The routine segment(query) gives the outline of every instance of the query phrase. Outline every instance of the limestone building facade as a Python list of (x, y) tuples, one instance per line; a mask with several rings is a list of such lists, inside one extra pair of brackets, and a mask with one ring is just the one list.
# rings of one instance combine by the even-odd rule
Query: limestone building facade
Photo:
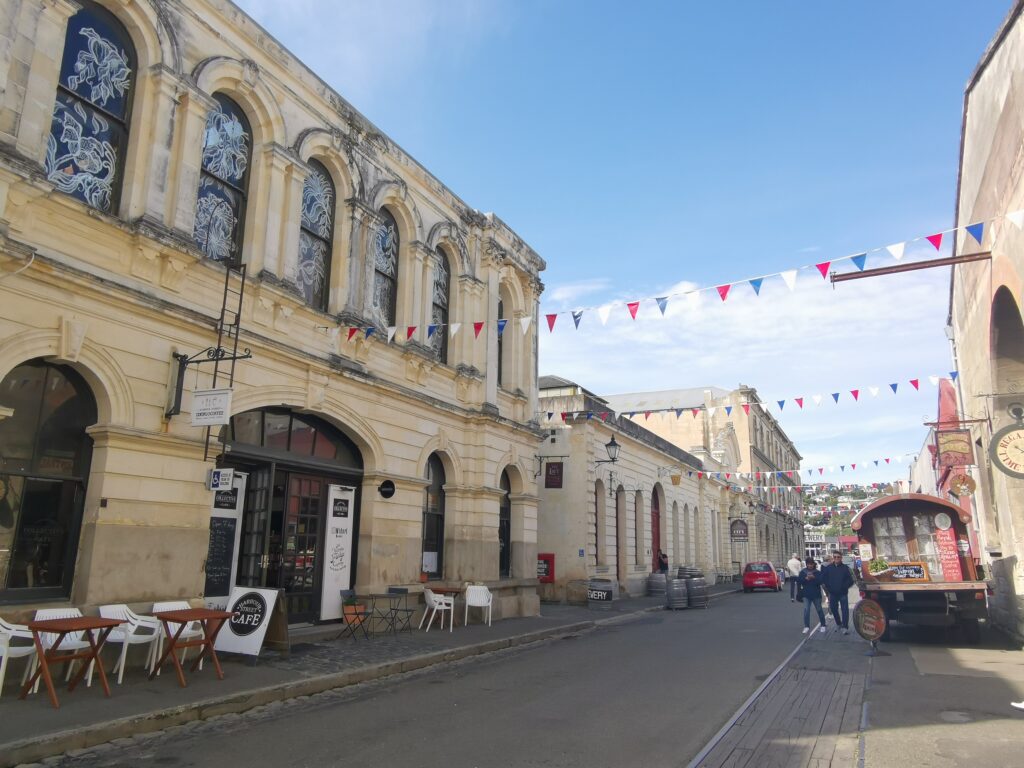
[(968, 83), (964, 97), (963, 126), (956, 206), (957, 227), (984, 223), (984, 238), (980, 246), (964, 229), (957, 229), (956, 256), (991, 252), (991, 261), (968, 262), (954, 267), (951, 280), (949, 323), (953, 343), (961, 417), (972, 434), (977, 455), (975, 503), (986, 562), (996, 589), (989, 611), (995, 621), (1020, 638), (1024, 633), (1024, 473), (1007, 474), (991, 456), (994, 435), (1017, 422), (1024, 402), (1024, 153), (1024, 2), (1016, 0)]
[[(234, 468), (246, 483), (238, 489), (237, 584), (285, 589), (291, 622), (315, 622), (333, 613), (338, 594), (326, 591), (325, 568), (347, 557), (348, 585), (361, 592), (430, 581), (487, 583), (496, 591), (496, 616), (536, 614), (537, 496), (532, 467), (537, 440), (536, 317), (544, 261), (500, 219), (468, 206), (228, 0), (9, 0), (0, 15), (0, 604), (30, 610), (42, 604), (98, 604), (203, 597), (214, 493), (206, 488), (209, 468)], [(229, 424), (210, 433), (192, 424), (191, 392), (212, 387), (212, 364), (186, 365), (180, 414), (175, 406), (180, 357), (203, 358), (226, 326), (223, 348), (252, 356), (235, 362)], [(349, 551), (324, 552), (329, 502), (337, 488), (350, 488), (353, 535)]]

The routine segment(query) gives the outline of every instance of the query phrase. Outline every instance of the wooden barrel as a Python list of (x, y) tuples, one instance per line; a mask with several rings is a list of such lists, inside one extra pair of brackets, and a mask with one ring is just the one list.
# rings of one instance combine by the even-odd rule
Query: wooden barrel
[(611, 580), (607, 579), (599, 579), (595, 578), (589, 580), (587, 588), (587, 602), (588, 608), (598, 610), (611, 610), (614, 596), (614, 590)]
[(689, 607), (707, 607), (708, 603), (708, 592), (706, 579), (701, 578), (690, 578), (686, 579)]
[(656, 572), (649, 575), (647, 582), (647, 594), (650, 596), (657, 596), (664, 595), (666, 590), (666, 583), (667, 577), (665, 573)]
[(687, 585), (687, 579), (667, 579), (666, 590), (666, 608), (674, 610), (687, 608), (689, 604)]

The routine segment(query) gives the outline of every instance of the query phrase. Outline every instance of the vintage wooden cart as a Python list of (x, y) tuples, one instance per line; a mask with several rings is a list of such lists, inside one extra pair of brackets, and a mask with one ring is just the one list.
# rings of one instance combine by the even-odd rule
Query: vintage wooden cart
[(991, 586), (979, 577), (979, 568), (972, 551), (968, 529), (971, 518), (968, 512), (952, 502), (924, 494), (903, 494), (881, 498), (863, 508), (850, 523), (858, 538), (859, 554), (856, 571), (862, 597), (876, 600), (885, 611), (887, 628), (882, 640), (889, 639), (889, 622), (930, 626), (960, 626), (968, 642), (978, 642), (980, 635), (978, 620), (987, 617), (987, 597)]

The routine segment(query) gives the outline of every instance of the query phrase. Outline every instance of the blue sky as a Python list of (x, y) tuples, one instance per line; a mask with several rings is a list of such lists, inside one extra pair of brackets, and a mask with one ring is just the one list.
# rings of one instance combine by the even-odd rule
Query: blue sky
[[(242, 0), (240, 6), (469, 205), (500, 216), (547, 261), (541, 313), (586, 308), (579, 332), (561, 315), (553, 333), (541, 330), (541, 371), (570, 378), (598, 393), (749, 384), (769, 402), (791, 400), (777, 415), (810, 466), (836, 467), (818, 478), (835, 482), (869, 482), (906, 476), (908, 460), (875, 469), (872, 460), (917, 452), (936, 410), (936, 389), (927, 379), (952, 368), (944, 333), (949, 271), (936, 269), (841, 284), (834, 290), (813, 271), (802, 271), (792, 292), (778, 278), (766, 281), (759, 297), (737, 285), (723, 304), (714, 292), (672, 302), (663, 319), (653, 301), (643, 302), (635, 322), (617, 305), (604, 326), (591, 308), (713, 286), (883, 247), (952, 227), (964, 85), (1010, 6), (1009, 0), (832, 3), (762, 2), (622, 2), (538, 0), (384, 0), (376, 2)], [(935, 255), (926, 242), (907, 245), (907, 260)], [(854, 402), (849, 389), (881, 389)], [(869, 253), (868, 268), (894, 262)], [(838, 473), (852, 462), (869, 469)], [(922, 379), (920, 394), (907, 382)], [(803, 396), (804, 411), (790, 399)]]

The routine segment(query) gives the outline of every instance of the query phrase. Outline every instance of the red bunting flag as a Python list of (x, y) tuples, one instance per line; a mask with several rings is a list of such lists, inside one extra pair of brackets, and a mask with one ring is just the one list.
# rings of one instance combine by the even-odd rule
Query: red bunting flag
[(856, 463), (852, 463), (854, 464), (851, 464), (851, 469), (854, 470), (856, 469)]
[(731, 475), (732, 474), (727, 472), (726, 475), (725, 474), (727, 480), (730, 479)]
[(608, 414), (609, 416), (608, 412), (601, 412), (600, 415), (602, 421), (606, 422), (607, 420)]
[(919, 391), (919, 380), (917, 379), (913, 379), (909, 381), (911, 382), (910, 383), (915, 389)]
[(791, 471), (787, 471), (786, 473), (788, 477), (792, 478), (793, 474), (793, 472)]
[(731, 285), (729, 284), (717, 286), (717, 290), (719, 294), (722, 301), (726, 301)]
[(798, 398), (794, 398), (795, 401), (801, 409), (802, 409), (804, 401), (804, 398), (800, 397)]
[(635, 302), (631, 302), (627, 304), (628, 309), (631, 316), (635, 321), (637, 312), (639, 305), (639, 301)]
[(824, 467), (820, 467), (818, 468), (819, 472), (819, 475), (823, 474)]
[(693, 417), (696, 418), (698, 414), (699, 410), (698, 408), (693, 408), (691, 409), (692, 411)]
[(551, 314), (547, 314), (546, 317), (547, 323), (549, 328), (549, 332), (553, 332), (554, 325), (557, 318), (557, 313), (553, 313)]
[(888, 464), (890, 463), (890, 458), (886, 458), (884, 459), (887, 465)]
[(828, 274), (828, 270), (830, 266), (831, 262), (827, 260), (826, 262), (822, 262), (815, 265), (818, 270), (823, 278), (823, 279), (827, 279)]
[(411, 339), (413, 336), (417, 328), (417, 326), (408, 326), (407, 329), (407, 339)]
[(742, 406), (745, 413), (745, 414), (749, 415), (750, 409), (750, 405), (747, 403), (743, 403)]
[(697, 475), (699, 480), (700, 479), (703, 477), (703, 472), (698, 471)]
[(940, 249), (943, 237), (943, 233), (938, 233), (927, 237), (926, 239), (933, 245), (936, 250)]
[(859, 389), (855, 389), (850, 391), (855, 401), (859, 401)]
[(567, 412), (561, 412), (560, 415), (563, 422), (566, 422), (567, 416)]
[(473, 322), (474, 332), (475, 338), (478, 338), (479, 334), (483, 327), (485, 323), (483, 321)]
[(359, 329), (356, 327), (350, 327), (348, 331), (347, 340), (351, 341)]
[(645, 411), (644, 414), (645, 420), (649, 419), (649, 417), (651, 413), (651, 411)]

